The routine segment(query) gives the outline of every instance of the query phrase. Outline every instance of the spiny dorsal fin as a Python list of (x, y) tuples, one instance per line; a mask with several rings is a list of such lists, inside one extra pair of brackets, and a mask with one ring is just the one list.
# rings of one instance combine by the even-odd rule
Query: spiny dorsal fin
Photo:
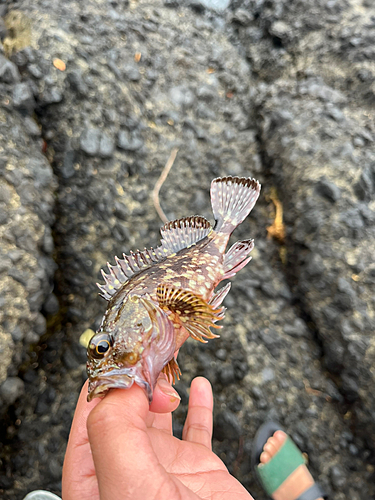
[(105, 281), (104, 285), (96, 284), (99, 288), (101, 297), (109, 301), (115, 293), (136, 273), (143, 269), (147, 268), (161, 260), (157, 249), (145, 249), (142, 251), (130, 252), (129, 256), (123, 254), (123, 260), (115, 256), (116, 266), (106, 263), (110, 274), (106, 274), (102, 269), (101, 273)]
[(176, 220), (167, 223), (160, 229), (162, 237), (161, 244), (163, 250), (165, 249), (171, 253), (175, 253), (184, 248), (188, 248), (204, 238), (209, 234), (212, 229), (211, 223), (203, 217), (199, 216), (193, 216)]
[(129, 256), (123, 254), (123, 260), (115, 256), (116, 266), (111, 266), (108, 262), (109, 275), (102, 270), (100, 270), (105, 281), (104, 285), (97, 284), (100, 290), (100, 294), (105, 300), (110, 300), (115, 293), (135, 274), (141, 270), (149, 267), (156, 263), (160, 262), (170, 255), (175, 253), (184, 248), (188, 248), (208, 235), (212, 229), (211, 224), (204, 217), (198, 216), (194, 216), (169, 222), (161, 228), (162, 241), (160, 247), (133, 252), (131, 251)]
[(157, 297), (159, 304), (162, 309), (168, 310), (178, 314), (182, 324), (189, 333), (191, 337), (201, 342), (206, 343), (205, 338), (209, 339), (219, 337), (210, 331), (210, 327), (217, 328), (222, 328), (214, 323), (223, 318), (224, 308), (215, 308), (201, 297), (196, 295), (189, 291), (171, 287), (162, 284), (157, 287)]

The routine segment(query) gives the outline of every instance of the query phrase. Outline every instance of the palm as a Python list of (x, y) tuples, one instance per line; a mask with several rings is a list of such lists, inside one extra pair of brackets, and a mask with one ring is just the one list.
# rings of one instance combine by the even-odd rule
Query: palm
[[(168, 480), (173, 480), (177, 486), (183, 485), (196, 494), (197, 498), (208, 499), (214, 498), (218, 500), (222, 498), (228, 500), (232, 499), (249, 500), (250, 496), (237, 480), (230, 475), (222, 461), (209, 449), (205, 446), (201, 444), (179, 440), (167, 432), (162, 430), (151, 427), (147, 432), (150, 445), (160, 463), (169, 475)], [(184, 493), (185, 488), (181, 488), (181, 493)], [(164, 417), (165, 415), (158, 415), (158, 417)]]

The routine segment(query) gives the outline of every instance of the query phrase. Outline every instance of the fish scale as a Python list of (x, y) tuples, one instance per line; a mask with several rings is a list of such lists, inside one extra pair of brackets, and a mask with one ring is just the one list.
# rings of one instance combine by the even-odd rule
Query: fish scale
[(214, 179), (211, 184), (211, 202), (215, 220), (214, 228), (203, 216), (193, 216), (169, 222), (161, 228), (162, 241), (159, 247), (124, 254), (122, 259), (115, 257), (116, 266), (108, 264), (109, 274), (102, 272), (105, 283), (98, 286), (102, 296), (109, 302), (99, 330), (89, 342), (87, 368), (89, 379), (89, 389), (88, 400), (103, 395), (111, 388), (129, 388), (134, 382), (146, 389), (150, 402), (159, 373), (163, 371), (171, 378), (179, 377), (180, 370), (174, 355), (189, 336), (201, 342), (218, 337), (211, 331), (221, 327), (216, 323), (224, 318), (225, 308), (221, 305), (230, 288), (230, 283), (215, 293), (215, 288), (222, 280), (232, 277), (251, 260), (249, 254), (253, 248), (253, 240), (238, 241), (225, 253), (231, 233), (248, 215), (259, 197), (260, 185), (255, 179), (230, 176)]

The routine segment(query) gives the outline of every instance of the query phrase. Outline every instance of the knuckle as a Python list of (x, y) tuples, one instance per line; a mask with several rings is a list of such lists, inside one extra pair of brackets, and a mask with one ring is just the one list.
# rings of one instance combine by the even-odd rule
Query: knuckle
[(211, 433), (210, 429), (206, 426), (202, 424), (198, 423), (193, 423), (195, 424), (190, 424), (189, 427), (188, 432), (194, 431), (192, 432), (197, 432), (205, 434), (211, 439)]

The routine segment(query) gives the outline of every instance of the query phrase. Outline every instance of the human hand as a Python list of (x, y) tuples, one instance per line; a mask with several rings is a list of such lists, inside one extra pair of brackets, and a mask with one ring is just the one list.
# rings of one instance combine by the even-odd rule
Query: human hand
[(163, 393), (158, 383), (155, 389), (153, 402), (150, 407), (145, 392), (135, 384), (129, 390), (115, 389), (110, 391), (103, 400), (96, 399), (87, 404), (87, 382), (81, 391), (73, 421), (63, 469), (62, 492), (63, 500), (142, 500), (146, 499), (195, 500), (201, 499), (230, 500), (252, 500), (251, 496), (235, 478), (229, 474), (223, 462), (211, 451), (213, 402), (211, 386), (205, 378), (197, 377), (191, 384), (188, 413), (183, 432), (183, 441), (172, 436), (172, 411), (178, 406), (179, 400)]

